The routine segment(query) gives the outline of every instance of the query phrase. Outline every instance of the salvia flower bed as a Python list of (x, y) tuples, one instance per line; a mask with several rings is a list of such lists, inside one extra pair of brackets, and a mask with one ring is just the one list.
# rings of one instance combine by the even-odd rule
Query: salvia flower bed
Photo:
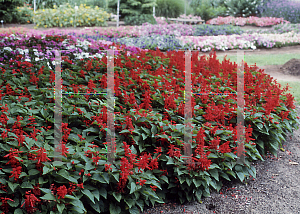
[[(251, 176), (256, 177), (256, 170), (250, 163), (255, 160), (262, 160), (267, 150), (276, 155), (277, 151), (288, 132), (292, 132), (299, 122), (295, 112), (294, 99), (290, 93), (285, 93), (289, 87), (283, 88), (255, 65), (244, 65), (245, 101), (245, 142), (244, 146), (245, 164), (236, 163), (237, 153), (236, 113), (237, 65), (227, 60), (220, 63), (212, 52), (208, 58), (202, 55), (199, 61), (197, 52), (192, 53), (192, 123), (192, 155), (190, 164), (184, 165), (184, 108), (185, 70), (184, 51), (169, 51), (166, 55), (159, 50), (144, 50), (111, 44), (101, 45), (101, 41), (87, 41), (69, 36), (22, 37), (20, 34), (0, 39), (6, 46), (2, 50), (0, 64), (0, 102), (1, 106), (0, 125), (0, 145), (1, 161), (0, 180), (1, 184), (0, 197), (2, 202), (0, 210), (5, 213), (86, 213), (137, 213), (147, 207), (156, 203), (164, 203), (169, 198), (175, 195), (182, 202), (199, 200), (210, 195), (212, 188), (218, 191), (222, 186), (222, 181), (236, 179), (243, 181)], [(66, 48), (66, 43), (71, 47), (68, 51), (62, 52), (62, 92), (89, 93), (99, 93), (107, 88), (107, 58), (105, 52), (100, 55), (99, 48), (106, 49), (124, 49), (115, 55), (114, 64), (115, 104), (115, 130), (116, 138), (115, 153), (116, 163), (107, 163), (106, 133), (107, 123), (107, 108), (105, 95), (74, 95), (62, 97), (62, 143), (60, 152), (63, 156), (62, 161), (54, 161), (54, 90), (55, 84), (54, 49)], [(197, 95), (196, 93), (234, 93), (227, 95)]]

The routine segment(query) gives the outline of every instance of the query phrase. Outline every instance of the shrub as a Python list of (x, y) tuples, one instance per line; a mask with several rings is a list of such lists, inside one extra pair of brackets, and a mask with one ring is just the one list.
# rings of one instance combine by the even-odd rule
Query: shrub
[(156, 16), (168, 18), (176, 18), (180, 16), (180, 15), (184, 13), (184, 3), (186, 3), (182, 0), (158, 0), (156, 1), (155, 14)]
[(202, 19), (206, 21), (213, 18), (219, 16), (223, 16), (221, 15), (225, 14), (226, 9), (224, 6), (212, 7), (212, 4), (210, 0), (202, 0), (199, 2), (199, 6), (195, 1), (194, 6), (195, 4), (194, 14), (201, 17)]
[(17, 7), (18, 15), (17, 22), (22, 24), (26, 24), (33, 23), (33, 9), (30, 5), (26, 4), (22, 7)]
[[(122, 20), (127, 16), (134, 16), (146, 14), (152, 14), (153, 16), (153, 6), (155, 6), (155, 0), (134, 0), (130, 1), (124, 0), (120, 0), (120, 12), (119, 10), (120, 19), (122, 19)], [(112, 14), (117, 14), (117, 0), (113, 0), (109, 2), (109, 12), (114, 13)]]
[(0, 0), (0, 20), (3, 20), (5, 25), (5, 23), (16, 23), (18, 20), (18, 14), (17, 7), (23, 5), (23, 1), (21, 0)]
[(153, 18), (153, 14), (141, 14), (143, 15), (130, 16), (126, 16), (124, 20), (125, 24), (125, 25), (138, 26), (143, 24), (144, 23), (157, 24), (157, 23), (154, 17)]
[(300, 23), (300, 19), (299, 15), (300, 11), (300, 2), (298, 1), (289, 1), (277, 0), (273, 0), (265, 3), (263, 6), (259, 7), (259, 9), (261, 12), (261, 16), (264, 17), (274, 17), (283, 18), (288, 21), (294, 24)]
[[(185, 132), (184, 125), (184, 112), (185, 68), (183, 60), (185, 53), (178, 51), (169, 52), (165, 55), (159, 51), (140, 51), (131, 55), (126, 51), (118, 54), (114, 60), (115, 92), (115, 162), (108, 163), (106, 146), (107, 111), (106, 96), (101, 93), (106, 87), (107, 65), (108, 61), (106, 56), (89, 57), (84, 53), (99, 54), (99, 46), (68, 36), (22, 37), (18, 35), (11, 35), (0, 43), (3, 58), (0, 65), (1, 71), (0, 88), (1, 102), (0, 151), (1, 211), (5, 213), (31, 213), (37, 210), (43, 212), (84, 213), (88, 210), (94, 213), (108, 212), (113, 213), (137, 213), (145, 207), (159, 203), (164, 203), (172, 196), (178, 198), (180, 203), (195, 201), (210, 195), (211, 189), (220, 190), (224, 180), (238, 179), (242, 182), (251, 176), (256, 177), (256, 171), (251, 161), (262, 159), (268, 149), (274, 155), (285, 138), (287, 131), (292, 132), (299, 122), (296, 116), (293, 95), (286, 93), (287, 87), (281, 90), (279, 84), (255, 66), (245, 65), (245, 136), (244, 149), (236, 145), (236, 94), (216, 95), (210, 93), (236, 93), (236, 65), (227, 60), (220, 63), (216, 58), (215, 53), (199, 60), (197, 52), (192, 54), (192, 87), (193, 97), (191, 101), (193, 120), (191, 150), (193, 157), (183, 155), (185, 148), (183, 142)], [(52, 91), (55, 85), (55, 78), (53, 62), (53, 52), (55, 48), (70, 49), (63, 52), (62, 67), (63, 91), (76, 93), (62, 98), (62, 119), (63, 141), (59, 152), (62, 156), (62, 161), (54, 161), (55, 142), (53, 136), (54, 130), (54, 111), (55, 102)], [(236, 160), (240, 152), (245, 154), (245, 164), (239, 164)], [(77, 92), (84, 93), (99, 93), (96, 95), (81, 95)], [(205, 95), (199, 95), (195, 93), (209, 93)], [(22, 45), (26, 50), (19, 49)]]
[(34, 18), (35, 24), (36, 22), (36, 27), (73, 27), (75, 22), (75, 26), (107, 26), (106, 21), (110, 16), (108, 13), (101, 8), (96, 7), (94, 8), (87, 6), (80, 5), (77, 11), (71, 5), (67, 3), (67, 4), (57, 7), (55, 5), (54, 9), (45, 9), (36, 11)]
[(226, 16), (243, 17), (255, 16), (259, 13), (258, 12), (257, 8), (262, 4), (262, 0), (226, 0), (224, 3), (227, 8), (226, 15)]

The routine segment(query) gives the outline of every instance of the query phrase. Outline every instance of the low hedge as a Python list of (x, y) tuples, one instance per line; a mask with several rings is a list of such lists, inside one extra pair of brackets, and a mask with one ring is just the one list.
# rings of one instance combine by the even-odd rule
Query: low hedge
[(33, 20), (36, 24), (35, 28), (42, 27), (46, 28), (55, 27), (72, 27), (76, 26), (78, 27), (85, 26), (107, 26), (106, 20), (107, 21), (111, 15), (105, 11), (101, 8), (98, 7), (92, 8), (89, 6), (80, 5), (77, 10), (68, 3), (58, 6), (60, 7), (54, 6), (54, 9), (41, 9), (37, 10), (34, 16)]

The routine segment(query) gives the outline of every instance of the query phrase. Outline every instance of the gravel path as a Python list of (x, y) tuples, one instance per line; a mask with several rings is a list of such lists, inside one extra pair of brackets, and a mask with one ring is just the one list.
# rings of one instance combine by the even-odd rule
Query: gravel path
[[(284, 151), (278, 149), (278, 159), (270, 154), (263, 158), (266, 161), (256, 161), (252, 163), (255, 167), (257, 172), (256, 179), (248, 179), (245, 184), (238, 181), (228, 182), (225, 180), (224, 184), (219, 193), (215, 191), (211, 191), (211, 197), (201, 199), (202, 203), (196, 202), (192, 202), (181, 205), (172, 201), (163, 205), (159, 204), (144, 210), (143, 214), (149, 213), (154, 214), (177, 214), (181, 213), (210, 214), (214, 213), (221, 214), (295, 214), (300, 213), (300, 181), (299, 177), (300, 173), (300, 129), (294, 131), (293, 137), (290, 133), (286, 141), (282, 143)], [(300, 115), (300, 106), (296, 106), (297, 113)]]

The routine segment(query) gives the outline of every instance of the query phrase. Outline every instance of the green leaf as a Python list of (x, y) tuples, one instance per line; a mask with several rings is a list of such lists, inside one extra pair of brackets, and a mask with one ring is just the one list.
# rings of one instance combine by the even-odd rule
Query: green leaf
[(121, 208), (113, 203), (110, 203), (109, 208), (110, 214), (117, 214), (121, 213)]
[(48, 180), (44, 180), (43, 177), (39, 177), (39, 184), (43, 184), (48, 182)]
[(222, 169), (216, 164), (214, 163), (210, 165), (209, 169)]
[(243, 182), (244, 178), (245, 178), (244, 173), (240, 172), (236, 172), (237, 175), (241, 182)]
[(243, 170), (242, 166), (240, 165), (235, 165), (235, 170), (239, 172), (242, 172)]
[(192, 182), (192, 179), (188, 177), (186, 179), (186, 184), (187, 182), (188, 186), (190, 186)]
[(103, 187), (102, 186), (99, 190), (100, 195), (106, 199), (107, 199), (107, 192), (105, 188)]
[(43, 166), (43, 175), (44, 175), (54, 170), (52, 167), (50, 168), (47, 166)]
[(142, 211), (143, 211), (144, 205), (144, 201), (142, 199), (138, 199), (137, 201), (136, 199), (136, 204), (139, 206)]
[(60, 161), (55, 161), (51, 163), (53, 164), (52, 165), (56, 167), (57, 166), (61, 166), (65, 164), (64, 162)]
[(174, 162), (172, 158), (168, 156), (167, 155), (168, 162), (165, 164), (169, 165), (173, 164), (174, 166)]
[(12, 207), (18, 207), (19, 203), (19, 199), (15, 198), (14, 201), (7, 200), (7, 203)]
[(216, 135), (217, 135), (221, 134), (225, 132), (225, 130), (217, 130), (215, 134)]
[(200, 180), (193, 179), (193, 183), (194, 183), (196, 188), (198, 188), (200, 185), (201, 187), (202, 181)]
[(19, 185), (20, 184), (9, 182), (11, 181), (7, 181), (9, 187), (12, 191), (13, 193), (15, 190)]
[(263, 124), (259, 123), (256, 124), (256, 125), (258, 129), (262, 130), (263, 128)]
[(135, 200), (131, 199), (124, 199), (124, 200), (129, 207), (130, 209), (134, 204), (135, 206)]
[(152, 137), (156, 136), (154, 135), (157, 134), (157, 126), (153, 124), (151, 124), (152, 128), (151, 129)]
[(250, 170), (248, 167), (248, 171), (250, 175), (254, 178), (256, 178), (256, 169), (252, 164)]
[(140, 212), (136, 206), (132, 207), (129, 209), (130, 214), (139, 214)]
[(150, 135), (151, 134), (150, 130), (141, 126), (140, 128), (148, 135)]
[(15, 214), (23, 214), (23, 211), (19, 208), (15, 210), (14, 213)]
[(97, 200), (99, 201), (100, 199), (100, 194), (98, 189), (96, 189), (92, 191), (92, 193)]
[(92, 142), (98, 137), (96, 136), (88, 136), (85, 138), (88, 143)]
[(232, 153), (224, 153), (224, 156), (228, 157), (234, 160), (238, 157), (234, 154)]
[(31, 175), (36, 175), (40, 173), (40, 171), (36, 169), (32, 169), (28, 171), (28, 174)]
[(231, 181), (227, 174), (226, 174), (222, 172), (220, 174), (221, 178), (222, 177), (229, 181)]
[(212, 158), (219, 158), (216, 154), (212, 153), (210, 153), (208, 157), (209, 159)]
[(95, 203), (94, 199), (94, 195), (87, 189), (82, 190), (80, 191), (85, 195), (94, 203)]
[(49, 189), (43, 188), (39, 188), (42, 192), (46, 193), (50, 193), (51, 195), (51, 190)]
[(74, 201), (73, 199), (70, 203), (76, 207), (79, 208), (79, 209), (81, 212), (82, 213), (86, 212), (86, 208), (85, 210), (83, 203), (77, 198), (76, 197)]
[(76, 200), (78, 198), (73, 197), (75, 196), (69, 195), (65, 195), (65, 197), (64, 198)]
[(142, 133), (141, 135), (142, 135), (143, 140), (147, 139), (148, 136), (146, 134)]
[(57, 204), (57, 208), (60, 213), (63, 213), (63, 211), (65, 208), (65, 204)]
[(113, 195), (115, 199), (119, 202), (121, 201), (122, 197), (123, 196), (119, 193), (113, 192)]
[(45, 120), (49, 114), (48, 112), (43, 109), (45, 108), (41, 108), (41, 111), (40, 111), (42, 115), (44, 118)]
[(99, 213), (101, 213), (100, 207), (100, 203), (94, 203), (96, 204), (90, 203), (90, 205), (93, 209)]
[(201, 189), (197, 189), (195, 194), (197, 198), (198, 201), (201, 201), (202, 193)]
[(219, 177), (218, 170), (216, 169), (213, 169), (209, 170), (210, 175), (216, 180), (219, 181)]
[(236, 179), (236, 175), (233, 171), (229, 170), (226, 170), (226, 173), (232, 176)]
[(112, 173), (113, 176), (118, 183), (119, 181), (119, 173), (113, 172), (115, 173)]
[(136, 187), (137, 188), (135, 183), (133, 182), (131, 182), (130, 193), (128, 194), (131, 194), (136, 191)]
[(169, 184), (168, 177), (164, 176), (160, 176), (160, 179), (164, 181), (168, 184)]
[(57, 173), (60, 175), (64, 178), (73, 183), (77, 183), (76, 184), (78, 183), (76, 179), (70, 176), (69, 176), (68, 172), (64, 169), (62, 169)]
[(31, 183), (27, 182), (23, 182), (21, 186), (21, 188), (26, 188), (33, 189), (33, 187)]
[(42, 198), (40, 199), (49, 200), (56, 200), (56, 199), (52, 193), (48, 193), (43, 196), (39, 198)]

